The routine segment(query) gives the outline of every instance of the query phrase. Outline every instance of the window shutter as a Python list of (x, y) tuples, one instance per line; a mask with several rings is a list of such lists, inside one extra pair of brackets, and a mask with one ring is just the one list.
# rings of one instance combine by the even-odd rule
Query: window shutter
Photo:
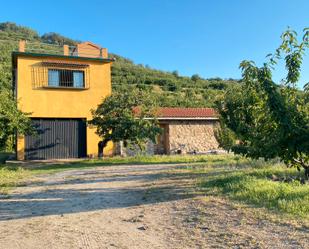
[(48, 70), (48, 86), (55, 86), (55, 87), (59, 86), (59, 71), (57, 70)]
[(78, 87), (80, 88), (84, 87), (84, 73), (82, 72), (75, 72), (77, 71), (73, 72), (73, 77), (74, 87)]

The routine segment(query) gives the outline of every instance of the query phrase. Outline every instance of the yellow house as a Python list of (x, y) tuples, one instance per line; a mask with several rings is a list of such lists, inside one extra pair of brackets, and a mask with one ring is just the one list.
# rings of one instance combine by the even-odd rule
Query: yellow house
[[(113, 60), (108, 58), (107, 50), (89, 42), (82, 43), (74, 47), (63, 46), (63, 51), (62, 55), (27, 52), (27, 42), (21, 41), (19, 45), (19, 52), (12, 52), (14, 91), (17, 100), (18, 106), (21, 111), (29, 113), (36, 131), (34, 135), (21, 136), (17, 136), (16, 151), (18, 160), (26, 160), (66, 158), (72, 158), (93, 157), (98, 155), (98, 143), (100, 139), (95, 133), (95, 128), (88, 125), (86, 121), (92, 119), (91, 109), (95, 109), (104, 97), (111, 94), (111, 64)], [(112, 153), (112, 143), (104, 151), (107, 155)]]

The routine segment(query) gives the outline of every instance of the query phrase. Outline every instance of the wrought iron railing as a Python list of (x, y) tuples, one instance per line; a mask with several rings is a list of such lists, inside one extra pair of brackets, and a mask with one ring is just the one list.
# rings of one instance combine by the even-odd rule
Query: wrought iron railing
[(90, 80), (89, 65), (86, 64), (65, 62), (61, 61), (42, 61), (31, 66), (32, 80), (32, 88), (55, 88), (78, 89), (88, 89), (90, 86)]
[(84, 47), (86, 46), (79, 47), (79, 45), (73, 46), (69, 46), (65, 45), (63, 46), (54, 44), (35, 42), (25, 42), (25, 44), (24, 48), (25, 52), (46, 54), (61, 55), (72, 56), (98, 58), (107, 58), (107, 54), (106, 49), (97, 47)]
[(54, 44), (45, 43), (35, 42), (26, 42), (25, 48), (25, 52), (34, 53), (52, 54), (57, 55), (63, 55), (64, 53), (64, 51), (63, 46), (58, 45)]

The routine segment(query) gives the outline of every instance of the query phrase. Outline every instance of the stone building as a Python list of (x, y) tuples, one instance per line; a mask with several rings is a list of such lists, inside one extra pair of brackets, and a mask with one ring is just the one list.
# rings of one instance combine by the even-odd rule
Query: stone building
[[(150, 155), (155, 154), (199, 154), (208, 153), (209, 151), (218, 149), (218, 143), (214, 134), (216, 128), (219, 124), (219, 119), (217, 114), (214, 109), (210, 108), (160, 108), (158, 111), (158, 120), (162, 129), (162, 134), (158, 137), (156, 145), (150, 142), (147, 144), (145, 153)], [(126, 149), (122, 148), (121, 151), (128, 155), (134, 155), (138, 153), (138, 150)]]

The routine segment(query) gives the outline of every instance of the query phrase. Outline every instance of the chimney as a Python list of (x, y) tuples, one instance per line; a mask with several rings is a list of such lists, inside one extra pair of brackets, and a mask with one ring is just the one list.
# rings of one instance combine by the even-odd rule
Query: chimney
[(108, 58), (108, 53), (107, 48), (101, 48), (100, 50), (100, 54), (102, 58)]
[(24, 40), (20, 40), (19, 43), (19, 47), (18, 51), (21, 52), (25, 52), (26, 45), (26, 41)]
[(66, 56), (70, 55), (69, 54), (69, 46), (67, 45), (63, 45), (63, 54)]
[(85, 57), (102, 58), (107, 58), (107, 49), (103, 48), (102, 48), (99, 46), (90, 42), (82, 42), (84, 43), (77, 44), (75, 52), (77, 56)]

